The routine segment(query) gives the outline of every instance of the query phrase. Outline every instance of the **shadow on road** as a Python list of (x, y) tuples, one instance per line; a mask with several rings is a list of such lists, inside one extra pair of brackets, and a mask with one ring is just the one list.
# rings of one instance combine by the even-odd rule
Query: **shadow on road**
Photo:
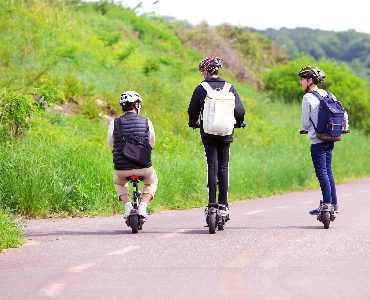
[(26, 234), (27, 237), (33, 237), (52, 236), (92, 236), (97, 235), (95, 236), (106, 235), (118, 235), (131, 233), (131, 231), (123, 230), (114, 230), (110, 231), (65, 231), (45, 232), (40, 232), (34, 233), (34, 232)]
[[(25, 235), (29, 238), (35, 237), (60, 236), (98, 236), (121, 235), (128, 235), (132, 234), (131, 229), (124, 230), (120, 230), (98, 231), (65, 231), (43, 232), (36, 232), (28, 233)], [(152, 228), (147, 230), (143, 229), (139, 234), (167, 234), (171, 233), (191, 235), (204, 234), (209, 234), (207, 227), (201, 228), (201, 227), (196, 229), (192, 228)], [(225, 228), (225, 231), (232, 230), (261, 230), (284, 229), (301, 229), (312, 230), (323, 229), (323, 227), (319, 225), (317, 226), (306, 226), (292, 225), (290, 226), (283, 226), (251, 227), (235, 227), (229, 226)]]
[(256, 229), (264, 230), (279, 229), (319, 229), (323, 229), (323, 226), (318, 225), (316, 226), (306, 226), (293, 225), (289, 226), (271, 226), (251, 227), (253, 226), (245, 227), (235, 227), (229, 226), (231, 227), (225, 227), (225, 230), (237, 230)]

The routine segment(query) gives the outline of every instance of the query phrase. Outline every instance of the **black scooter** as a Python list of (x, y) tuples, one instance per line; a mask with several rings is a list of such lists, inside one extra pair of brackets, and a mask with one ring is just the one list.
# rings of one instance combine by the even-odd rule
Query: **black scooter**
[(144, 180), (142, 176), (130, 176), (126, 178), (132, 185), (133, 187), (133, 195), (132, 200), (133, 208), (130, 213), (130, 214), (126, 220), (127, 227), (131, 227), (132, 231), (132, 233), (138, 233), (138, 230), (142, 230), (142, 227), (145, 221), (143, 216), (139, 215), (138, 210), (141, 200), (141, 194), (139, 190), (139, 181), (140, 181)]

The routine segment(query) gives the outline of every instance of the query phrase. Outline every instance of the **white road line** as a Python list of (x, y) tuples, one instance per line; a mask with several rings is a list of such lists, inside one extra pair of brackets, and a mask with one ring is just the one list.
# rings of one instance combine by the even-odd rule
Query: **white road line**
[(108, 253), (106, 254), (108, 255), (123, 255), (127, 253), (135, 250), (140, 248), (140, 246), (129, 246), (124, 248)]
[(87, 263), (85, 264), (81, 264), (83, 265), (76, 266), (69, 268), (69, 272), (77, 273), (82, 272), (88, 269), (89, 268), (90, 268), (97, 265), (96, 263)]
[(351, 196), (352, 194), (351, 193), (347, 193), (347, 194), (340, 195), (341, 198), (345, 198)]
[(180, 234), (188, 230), (184, 229), (179, 229), (175, 231), (174, 232), (165, 234), (160, 237), (162, 238), (171, 238)]
[(251, 215), (260, 213), (266, 211), (264, 210), (252, 210), (254, 211), (250, 211), (244, 214), (248, 215)]
[(358, 194), (365, 193), (369, 192), (366, 190), (360, 190), (362, 191), (357, 191)]
[(58, 297), (61, 293), (63, 289), (65, 286), (65, 284), (52, 284), (47, 287), (41, 289), (39, 293), (40, 293), (40, 295), (47, 297)]
[(278, 209), (283, 209), (291, 207), (288, 205), (285, 206), (280, 206), (274, 207)]

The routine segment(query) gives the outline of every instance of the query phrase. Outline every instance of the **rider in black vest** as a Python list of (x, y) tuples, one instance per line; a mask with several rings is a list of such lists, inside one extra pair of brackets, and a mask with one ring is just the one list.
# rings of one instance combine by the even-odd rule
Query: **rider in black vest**
[[(111, 121), (108, 132), (108, 143), (113, 152), (114, 176), (115, 188), (119, 199), (123, 201), (125, 209), (124, 218), (128, 217), (132, 209), (127, 181), (127, 177), (134, 175), (144, 177), (143, 182), (143, 194), (141, 203), (139, 207), (139, 214), (147, 218), (147, 204), (154, 196), (158, 183), (158, 179), (155, 171), (152, 166), (151, 155), (151, 149), (153, 149), (155, 141), (155, 135), (153, 126), (150, 120), (140, 115), (142, 99), (140, 95), (134, 91), (127, 91), (121, 94), (119, 102), (123, 110), (124, 114), (117, 118)], [(150, 150), (145, 152), (146, 157), (140, 156), (144, 161), (136, 161), (128, 158), (123, 154), (125, 141), (130, 139), (140, 140), (143, 145)]]
[[(124, 139), (128, 139), (130, 137), (136, 137), (140, 138), (145, 141), (149, 148), (149, 130), (148, 119), (133, 112), (126, 112), (125, 114), (114, 120), (114, 128), (113, 135), (114, 139), (113, 154), (113, 158), (114, 166), (115, 170), (124, 170), (139, 169), (143, 167), (142, 165), (135, 162), (126, 158), (122, 155), (123, 151)], [(150, 161), (145, 167), (152, 167), (150, 152), (149, 157), (146, 160)]]

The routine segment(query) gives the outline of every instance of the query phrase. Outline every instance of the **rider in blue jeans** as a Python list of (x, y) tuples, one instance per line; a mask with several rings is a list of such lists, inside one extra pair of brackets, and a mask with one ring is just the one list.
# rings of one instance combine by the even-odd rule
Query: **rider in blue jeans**
[[(335, 213), (339, 213), (339, 209), (337, 201), (336, 187), (331, 165), (332, 161), (332, 154), (334, 147), (334, 142), (323, 141), (317, 138), (315, 130), (317, 126), (320, 101), (315, 95), (311, 93), (314, 90), (323, 96), (327, 96), (327, 91), (318, 88), (317, 84), (323, 81), (326, 76), (319, 68), (310, 66), (301, 69), (301, 70), (298, 74), (302, 91), (306, 92), (302, 100), (302, 111), (301, 120), (302, 130), (307, 130), (311, 143), (311, 156), (316, 175), (319, 181), (323, 199), (320, 203), (320, 207), (309, 212), (312, 215), (316, 215), (320, 214), (323, 204), (332, 205)], [(345, 130), (348, 130), (348, 116), (346, 112), (344, 115), (345, 121)], [(334, 94), (332, 99), (336, 100)], [(311, 123), (313, 122), (315, 126)]]

